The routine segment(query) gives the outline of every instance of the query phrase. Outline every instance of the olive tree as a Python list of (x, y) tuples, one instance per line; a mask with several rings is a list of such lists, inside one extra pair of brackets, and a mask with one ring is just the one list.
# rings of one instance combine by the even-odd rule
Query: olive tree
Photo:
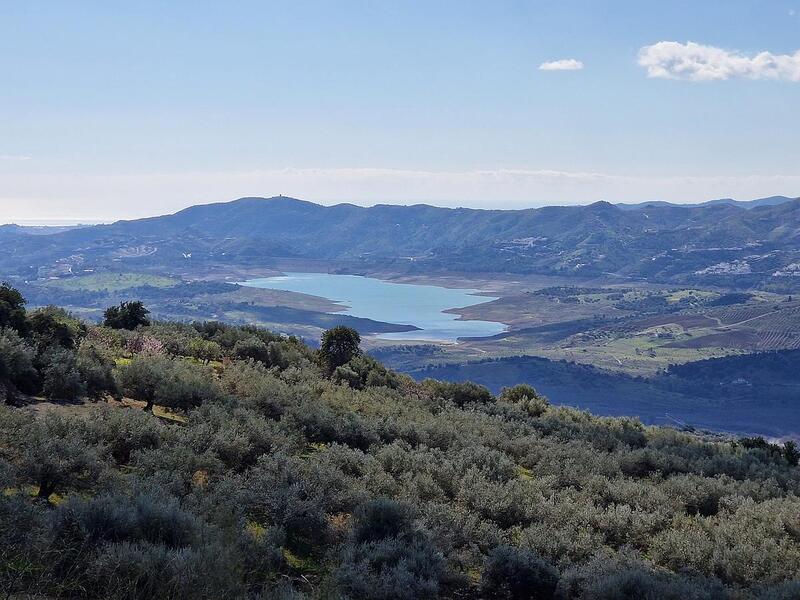
[(63, 491), (70, 488), (83, 489), (91, 485), (97, 478), (102, 469), (102, 463), (97, 449), (86, 442), (81, 432), (79, 423), (73, 419), (68, 419), (58, 414), (51, 412), (37, 419), (32, 419), (18, 432), (19, 442), (18, 471), (21, 478), (38, 487), (37, 498), (47, 499), (54, 493)]

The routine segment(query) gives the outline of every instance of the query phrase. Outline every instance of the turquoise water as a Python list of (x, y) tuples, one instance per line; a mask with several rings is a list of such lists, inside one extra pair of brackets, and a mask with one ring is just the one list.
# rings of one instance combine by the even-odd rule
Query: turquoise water
[(458, 315), (442, 312), (447, 309), (464, 307), (490, 301), (497, 298), (474, 295), (478, 290), (445, 288), (436, 286), (388, 282), (378, 279), (359, 276), (316, 273), (288, 273), (284, 276), (248, 280), (239, 284), (252, 287), (290, 291), (323, 297), (342, 304), (347, 308), (343, 314), (391, 323), (416, 326), (421, 330), (401, 333), (378, 334), (381, 339), (440, 341), (454, 342), (460, 337), (483, 337), (497, 334), (507, 330), (502, 323), (474, 320), (458, 320)]

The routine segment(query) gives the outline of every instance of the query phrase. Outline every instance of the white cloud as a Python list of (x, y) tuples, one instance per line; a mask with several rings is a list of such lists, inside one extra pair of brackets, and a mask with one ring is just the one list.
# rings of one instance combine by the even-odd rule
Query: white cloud
[(26, 155), (18, 155), (4, 154), (0, 154), (0, 161), (26, 161), (31, 159), (31, 157)]
[(325, 204), (348, 202), (364, 205), (380, 203), (401, 204), (428, 203), (437, 205), (488, 208), (516, 208), (558, 204), (585, 204), (604, 199), (613, 202), (631, 202), (653, 200), (692, 202), (725, 197), (746, 199), (779, 194), (797, 195), (800, 188), (800, 174), (736, 176), (686, 176), (676, 175), (650, 176), (535, 169), (495, 169), (460, 171), (438, 171), (377, 168), (288, 168), (245, 171), (120, 174), (42, 174), (32, 177), (28, 173), (0, 174), (0, 223), (25, 219), (111, 219), (141, 217), (175, 211), (190, 205), (229, 200), (245, 196), (270, 196), (282, 194)]
[(550, 61), (541, 63), (538, 70), (549, 71), (568, 71), (581, 70), (584, 68), (584, 64), (580, 61), (575, 59), (559, 59), (561, 60)]
[(800, 49), (793, 54), (776, 55), (766, 51), (753, 55), (748, 55), (738, 52), (692, 42), (682, 43), (670, 41), (663, 41), (641, 48), (639, 53), (638, 64), (647, 69), (648, 77), (700, 81), (725, 80), (735, 78), (800, 81)]

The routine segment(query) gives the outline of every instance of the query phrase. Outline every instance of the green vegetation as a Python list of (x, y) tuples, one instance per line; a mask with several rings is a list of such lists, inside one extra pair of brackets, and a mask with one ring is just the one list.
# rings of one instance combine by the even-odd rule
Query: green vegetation
[(336, 369), (346, 364), (359, 353), (359, 347), (361, 340), (360, 335), (354, 329), (342, 326), (337, 326), (325, 332), (322, 337), (319, 352), (324, 361), (329, 374), (333, 373)]
[[(25, 314), (22, 330), (6, 327), (0, 336), (0, 381), (16, 406), (0, 406), (0, 589), (11, 595), (90, 599), (211, 598), (273, 599), (560, 598), (772, 599), (797, 597), (800, 590), (800, 474), (797, 448), (756, 439), (708, 439), (671, 429), (645, 427), (635, 419), (595, 417), (586, 412), (552, 406), (531, 385), (508, 387), (497, 398), (481, 385), (415, 381), (392, 372), (351, 345), (355, 337), (340, 329), (327, 339), (349, 338), (333, 370), (329, 354), (312, 350), (299, 341), (256, 328), (210, 323), (154, 323), (132, 331), (84, 324), (56, 309), (47, 309), (46, 327), (29, 327), (38, 312)], [(26, 395), (42, 391), (52, 368), (62, 380), (76, 382), (69, 395), (109, 399), (35, 411), (38, 401)], [(217, 359), (197, 357), (198, 341), (214, 344)]]
[(52, 287), (69, 291), (79, 291), (83, 290), (95, 292), (100, 291), (115, 292), (147, 286), (158, 288), (168, 288), (176, 285), (180, 282), (173, 278), (159, 275), (142, 273), (116, 272), (102, 272), (88, 275), (48, 280), (46, 285)]
[(147, 316), (149, 312), (140, 300), (131, 302), (123, 302), (118, 306), (109, 307), (104, 313), (104, 326), (114, 329), (122, 329), (133, 330), (141, 326), (145, 326), (149, 325), (149, 320)]

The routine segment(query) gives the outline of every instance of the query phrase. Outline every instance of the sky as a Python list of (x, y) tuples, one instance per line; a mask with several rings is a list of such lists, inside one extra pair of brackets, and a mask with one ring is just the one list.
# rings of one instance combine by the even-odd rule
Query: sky
[(724, 197), (747, 199), (772, 195), (800, 196), (800, 0), (472, 1), (307, 1), (157, 2), (0, 0), (0, 222), (40, 219), (108, 220), (169, 213), (194, 204), (280, 194), (328, 204), (341, 202), (513, 208), (560, 204), (661, 200), (692, 202)]

